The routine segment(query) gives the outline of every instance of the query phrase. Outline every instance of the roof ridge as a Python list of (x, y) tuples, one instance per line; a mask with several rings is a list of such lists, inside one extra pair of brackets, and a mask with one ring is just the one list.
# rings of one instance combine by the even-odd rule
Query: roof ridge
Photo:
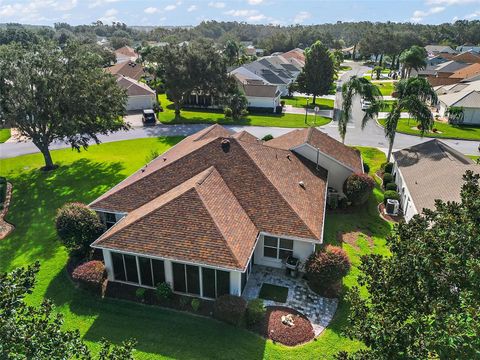
[[(262, 144), (243, 142), (237, 141), (242, 149), (248, 157), (253, 162), (255, 166), (265, 178), (272, 187), (277, 194), (283, 199), (292, 211), (297, 217), (306, 227), (310, 231), (312, 235), (316, 238), (315, 234), (310, 227), (304, 220), (302, 217), (298, 216), (297, 212), (292, 206), (282, 193), (278, 189), (273, 183), (263, 170), (241, 144), (245, 144), (254, 145), (265, 146)], [(276, 151), (282, 151), (286, 152), (295, 157), (296, 157), (295, 153), (290, 150), (286, 150), (280, 149), (273, 147), (267, 147)]]

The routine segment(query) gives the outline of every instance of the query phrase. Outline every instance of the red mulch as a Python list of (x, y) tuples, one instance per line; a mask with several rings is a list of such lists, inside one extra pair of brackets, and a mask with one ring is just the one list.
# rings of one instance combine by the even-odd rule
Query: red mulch
[[(315, 338), (313, 328), (309, 320), (302, 314), (292, 309), (284, 307), (268, 307), (265, 318), (264, 329), (264, 336), (275, 342), (278, 342), (288, 346), (295, 346), (310, 341)], [(282, 323), (281, 319), (283, 315), (294, 314), (294, 325), (291, 327)]]
[(389, 221), (397, 223), (403, 222), (405, 221), (403, 215), (394, 216), (392, 215), (386, 214), (385, 210), (385, 206), (383, 202), (379, 204), (378, 209), (381, 217), (387, 221)]

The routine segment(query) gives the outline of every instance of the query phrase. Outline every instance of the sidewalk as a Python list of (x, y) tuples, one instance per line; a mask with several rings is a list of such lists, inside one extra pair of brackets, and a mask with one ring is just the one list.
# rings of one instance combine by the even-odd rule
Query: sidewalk
[[(306, 112), (304, 108), (295, 107), (291, 105), (285, 105), (283, 109), (283, 113), (290, 114), (298, 114), (305, 115)], [(318, 110), (316, 114), (317, 116), (321, 116), (329, 118), (333, 118), (333, 110)], [(307, 113), (310, 117), (315, 115), (315, 111), (313, 109), (309, 109), (308, 108)]]

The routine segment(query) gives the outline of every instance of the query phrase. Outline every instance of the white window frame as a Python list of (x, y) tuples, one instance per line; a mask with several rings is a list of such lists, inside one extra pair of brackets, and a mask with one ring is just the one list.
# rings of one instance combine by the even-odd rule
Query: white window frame
[[(280, 255), (280, 250), (287, 251), (291, 252), (292, 257), (293, 256), (294, 240), (290, 239), (282, 238), (274, 236), (268, 235), (264, 235), (263, 248), (263, 256), (267, 258), (280, 260), (284, 260), (278, 256)], [(280, 244), (281, 240), (287, 240), (292, 242), (292, 248), (288, 249), (280, 247)], [(267, 237), (276, 239), (277, 243), (275, 247), (268, 245), (265, 244), (265, 238)], [(276, 257), (273, 257), (265, 255), (265, 247), (269, 248), (270, 249), (276, 249)]]

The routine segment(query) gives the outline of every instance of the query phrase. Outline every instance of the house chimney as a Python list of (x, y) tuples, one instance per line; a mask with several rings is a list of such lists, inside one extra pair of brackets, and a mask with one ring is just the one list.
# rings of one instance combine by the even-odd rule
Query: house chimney
[(223, 139), (221, 142), (221, 146), (224, 152), (228, 152), (230, 148), (230, 140), (228, 139)]

